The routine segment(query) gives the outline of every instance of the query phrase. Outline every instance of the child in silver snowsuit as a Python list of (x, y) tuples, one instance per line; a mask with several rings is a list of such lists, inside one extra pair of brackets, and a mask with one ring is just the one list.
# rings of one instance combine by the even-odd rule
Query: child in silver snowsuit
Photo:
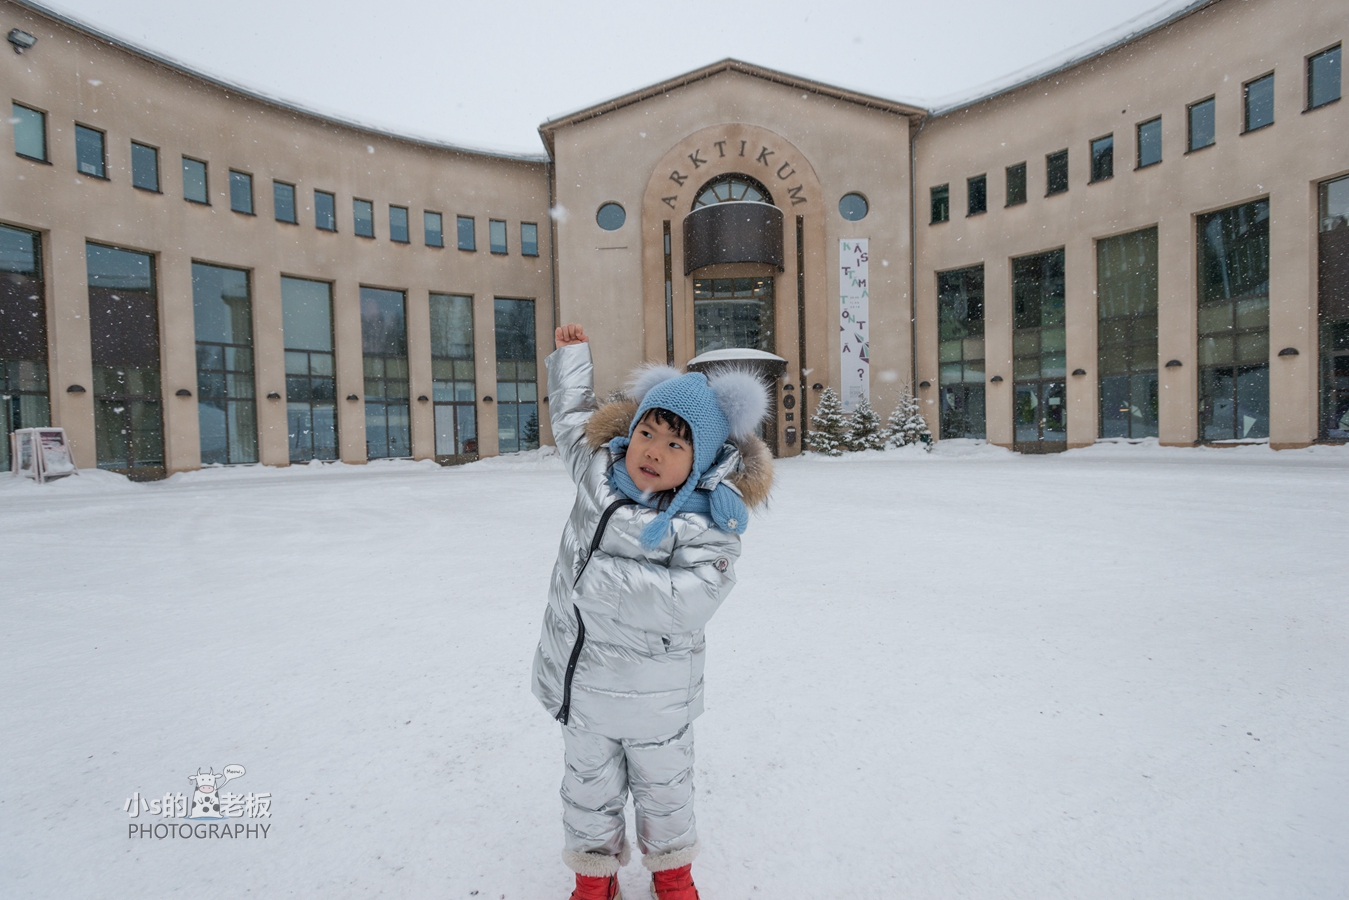
[(617, 897), (616, 872), (629, 858), (623, 811), (628, 791), (633, 794), (638, 844), (660, 900), (695, 900), (689, 868), (698, 850), (693, 808), (693, 720), (702, 712), (704, 627), (735, 583), (735, 568), (748, 511), (765, 500), (772, 482), (771, 455), (754, 432), (768, 409), (766, 391), (756, 377), (744, 371), (683, 375), (666, 366), (639, 369), (625, 397), (601, 406), (595, 401), (589, 345), (579, 325), (558, 328), (558, 350), (547, 358), (549, 403), (555, 444), (577, 487), (577, 498), (563, 533), (533, 668), (533, 693), (563, 728), (566, 767), (561, 792), (564, 804), (565, 862), (578, 876), (574, 900), (612, 900)]

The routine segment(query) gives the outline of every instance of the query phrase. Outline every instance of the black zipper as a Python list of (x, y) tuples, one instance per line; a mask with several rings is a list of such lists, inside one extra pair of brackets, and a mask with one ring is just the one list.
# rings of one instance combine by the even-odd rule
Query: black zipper
[[(578, 606), (573, 605), (577, 624), (577, 637), (570, 655), (564, 677), (563, 701), (556, 719), (565, 725), (569, 723), (572, 684), (575, 671), (583, 647), (585, 636), (585, 625)], [(636, 501), (625, 498), (620, 498), (609, 505), (602, 514), (592, 539), (588, 553), (574, 581), (573, 588), (577, 585), (591, 558), (601, 542), (604, 531), (611, 516), (620, 506), (631, 505)]]

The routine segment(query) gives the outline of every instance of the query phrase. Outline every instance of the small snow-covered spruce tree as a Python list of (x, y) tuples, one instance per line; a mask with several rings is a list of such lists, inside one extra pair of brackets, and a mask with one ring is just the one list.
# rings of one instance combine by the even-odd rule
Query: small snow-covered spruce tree
[(880, 417), (872, 408), (864, 394), (849, 419), (848, 428), (844, 438), (845, 450), (858, 451), (875, 449), (884, 450), (886, 444), (887, 436), (882, 427)]
[(922, 414), (920, 402), (911, 392), (906, 389), (895, 409), (889, 417), (887, 424), (888, 442), (889, 446), (900, 447), (912, 444), (923, 444), (926, 449), (930, 451), (933, 443), (933, 438)]
[(840, 398), (831, 388), (825, 388), (817, 405), (816, 412), (810, 418), (810, 427), (805, 434), (805, 442), (808, 448), (814, 451), (833, 456), (841, 455), (843, 448), (843, 442), (848, 426)]

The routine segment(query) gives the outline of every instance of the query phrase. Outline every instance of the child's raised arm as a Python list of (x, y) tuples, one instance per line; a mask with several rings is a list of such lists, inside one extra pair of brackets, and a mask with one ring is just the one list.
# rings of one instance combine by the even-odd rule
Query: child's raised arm
[(545, 360), (548, 373), (548, 401), (550, 418), (555, 443), (574, 480), (579, 480), (590, 457), (585, 446), (585, 424), (598, 405), (593, 392), (593, 367), (590, 356), (588, 339), (581, 324), (566, 324), (555, 329), (556, 351)]

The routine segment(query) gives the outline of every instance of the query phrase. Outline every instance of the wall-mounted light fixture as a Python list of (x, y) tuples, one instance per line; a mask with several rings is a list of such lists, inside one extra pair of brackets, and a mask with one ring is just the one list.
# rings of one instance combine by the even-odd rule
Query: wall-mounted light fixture
[(272, 400), (277, 400), (281, 399), (281, 395), (277, 391), (273, 391), (266, 395), (267, 399)]
[(428, 402), (428, 396), (423, 394), (417, 397), (418, 402)]
[(359, 397), (354, 393), (348, 395), (346, 399), (353, 402), (359, 400)]
[(812, 385), (812, 390), (822, 390), (823, 388), (822, 383), (817, 382)]
[(179, 388), (175, 393), (176, 396), (181, 397), (191, 397), (193, 393), (189, 390), (184, 388)]
[(1081, 368), (1076, 368), (1072, 373), (1073, 376), (1085, 376), (1087, 373), (1085, 369)]
[(1300, 355), (1298, 350), (1293, 347), (1286, 347), (1279, 351), (1277, 355), (1281, 357), (1288, 356), (1295, 356)]
[(999, 383), (1003, 381), (1003, 377), (1000, 375), (995, 375), (989, 380), (994, 383)]
[(542, 402), (546, 404), (547, 403), (549, 402), (549, 398), (548, 395), (545, 395), (542, 400)]
[(67, 387), (67, 393), (76, 394), (81, 394), (86, 392), (86, 389), (81, 385), (77, 384), (73, 384)]
[(931, 387), (931, 382), (927, 380), (923, 380), (919, 384), (920, 389), (925, 389)]
[(492, 396), (488, 395), (483, 397), (483, 402), (490, 403), (494, 402)]
[(29, 33), (16, 28), (8, 32), (7, 40), (13, 47), (16, 54), (22, 54), (25, 50), (33, 47), (37, 41), (37, 37)]
[(1180, 367), (1183, 365), (1181, 361), (1177, 359), (1173, 359), (1168, 361), (1165, 365), (1166, 368)]

